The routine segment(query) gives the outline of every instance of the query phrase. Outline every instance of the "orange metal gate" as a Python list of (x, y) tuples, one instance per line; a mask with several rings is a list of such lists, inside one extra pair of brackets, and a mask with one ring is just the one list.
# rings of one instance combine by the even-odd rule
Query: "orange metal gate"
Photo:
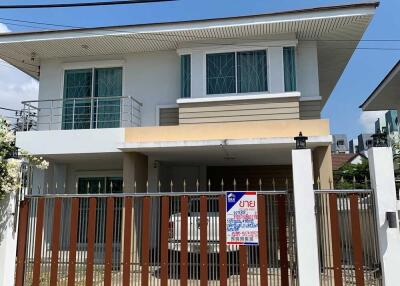
[(318, 232), (321, 273), (321, 285), (333, 285), (337, 286), (346, 285), (355, 285), (359, 286), (370, 285), (382, 285), (379, 253), (377, 233), (377, 227), (375, 211), (375, 200), (373, 190), (316, 190), (316, 208)]
[(138, 194), (60, 195), (26, 196), (20, 205), (16, 282), (16, 286), (29, 285), (182, 285), (296, 285), (296, 267), (294, 219), (291, 195), (286, 191), (258, 191), (259, 245), (234, 247), (226, 244), (226, 223), (225, 192)]

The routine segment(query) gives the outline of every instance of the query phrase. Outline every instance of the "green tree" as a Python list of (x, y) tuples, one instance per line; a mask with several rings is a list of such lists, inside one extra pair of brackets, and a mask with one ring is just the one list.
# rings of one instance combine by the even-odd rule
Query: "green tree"
[(43, 158), (30, 155), (27, 152), (21, 151), (15, 146), (15, 137), (13, 131), (11, 131), (10, 126), (6, 120), (0, 117), (0, 199), (4, 197), (8, 193), (16, 191), (20, 188), (21, 172), (21, 165), (23, 161), (32, 166), (42, 169), (47, 169), (48, 163)]
[(336, 189), (360, 189), (369, 188), (369, 169), (368, 160), (362, 158), (362, 162), (359, 164), (355, 164), (347, 163), (334, 172), (334, 185)]

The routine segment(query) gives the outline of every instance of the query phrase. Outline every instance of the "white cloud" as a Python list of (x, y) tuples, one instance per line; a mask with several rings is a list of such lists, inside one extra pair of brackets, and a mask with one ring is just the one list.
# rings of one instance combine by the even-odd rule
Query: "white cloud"
[(359, 120), (359, 121), (363, 128), (363, 132), (368, 133), (374, 133), (375, 131), (375, 122), (378, 118), (382, 118), (380, 119), (384, 120), (386, 111), (368, 111), (364, 112), (361, 112), (361, 114)]
[(9, 28), (4, 24), (0, 23), (0, 33), (3, 33), (10, 32)]
[[(21, 109), (21, 102), (25, 100), (34, 100), (38, 98), (38, 89), (39, 85), (36, 80), (3, 61), (0, 59), (0, 106), (13, 109)], [(10, 31), (5, 24), (0, 23), (0, 33), (8, 32)], [(0, 110), (0, 114), (7, 115), (13, 115), (11, 114)]]

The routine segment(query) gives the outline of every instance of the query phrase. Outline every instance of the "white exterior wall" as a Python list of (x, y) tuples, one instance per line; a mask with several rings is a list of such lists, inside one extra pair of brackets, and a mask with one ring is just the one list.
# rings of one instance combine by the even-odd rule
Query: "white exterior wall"
[[(123, 66), (123, 95), (133, 97), (143, 104), (141, 115), (142, 119), (142, 126), (153, 126), (157, 124), (156, 119), (157, 106), (170, 105), (175, 105), (177, 100), (180, 96), (180, 58), (177, 52), (186, 53), (181, 51), (165, 51), (109, 56), (86, 57), (82, 58), (46, 59), (42, 60), (39, 93), (39, 100), (62, 99), (63, 95), (63, 77), (64, 69), (81, 68), (100, 66)], [(244, 42), (240, 44), (218, 47), (206, 47), (202, 45), (197, 48), (184, 49), (191, 52), (191, 94), (193, 98), (213, 96), (206, 95), (205, 70), (205, 58), (207, 52), (222, 52), (240, 50), (248, 50), (263, 49), (263, 44), (267, 50), (268, 62), (269, 93), (284, 93), (283, 46), (296, 44), (297, 40), (291, 36), (287, 36), (287, 40), (281, 40), (269, 42), (262, 42), (261, 47)], [(318, 66), (317, 57), (317, 47), (315, 42), (300, 42), (297, 47), (296, 63), (297, 75), (297, 88), (303, 97), (310, 97), (315, 98), (319, 97)], [(43, 131), (49, 129), (49, 125), (45, 124), (40, 126)], [(55, 129), (60, 129), (60, 126), (51, 126)]]
[(320, 96), (319, 89), (318, 62), (318, 58), (317, 43), (312, 41), (303, 42), (299, 41), (297, 48), (296, 58), (296, 62), (297, 88), (300, 91), (303, 98), (317, 98)]
[[(149, 126), (156, 125), (156, 106), (161, 105), (176, 104), (176, 99), (180, 97), (180, 59), (176, 51), (165, 51), (161, 52), (141, 53), (110, 57), (109, 56), (88, 58), (75, 59), (51, 60), (43, 60), (41, 67), (41, 71), (39, 93), (39, 100), (56, 99), (63, 99), (63, 77), (64, 69), (72, 69), (85, 68), (105, 65), (108, 66), (123, 66), (123, 96), (132, 96), (143, 104), (141, 112), (143, 126)], [(45, 125), (41, 128), (45, 130), (49, 128)]]

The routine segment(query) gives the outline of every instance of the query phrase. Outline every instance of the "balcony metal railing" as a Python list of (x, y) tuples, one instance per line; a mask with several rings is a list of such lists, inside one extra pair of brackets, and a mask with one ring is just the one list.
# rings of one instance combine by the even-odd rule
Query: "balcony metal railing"
[(63, 99), (39, 100), (22, 102), (23, 106), (22, 117), (20, 121), (22, 124), (19, 129), (23, 131), (38, 130), (60, 130), (83, 129), (111, 128), (126, 127), (136, 127), (141, 125), (141, 111), (142, 103), (129, 96), (117, 97), (94, 97)]

